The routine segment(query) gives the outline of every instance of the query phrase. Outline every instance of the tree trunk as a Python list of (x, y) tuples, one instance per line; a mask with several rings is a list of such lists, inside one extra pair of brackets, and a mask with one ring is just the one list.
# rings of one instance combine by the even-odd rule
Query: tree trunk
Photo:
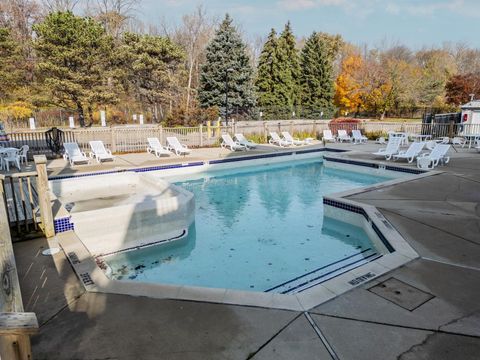
[(80, 101), (79, 103), (78, 100), (76, 103), (78, 115), (79, 117), (79, 121), (80, 127), (85, 127), (85, 123), (84, 110), (82, 105)]

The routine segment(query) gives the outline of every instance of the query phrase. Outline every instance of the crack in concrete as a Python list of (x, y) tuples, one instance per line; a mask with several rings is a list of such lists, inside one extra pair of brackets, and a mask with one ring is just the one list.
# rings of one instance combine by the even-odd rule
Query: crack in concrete
[(69, 302), (68, 302), (62, 307), (54, 314), (45, 321), (43, 323), (39, 324), (39, 329), (51, 321), (55, 318), (62, 312), (72, 304), (76, 302), (84, 295), (85, 295), (86, 291), (84, 290), (85, 291), (81, 294), (74, 297), (74, 299)]
[(253, 357), (257, 354), (264, 348), (272, 341), (289, 326), (296, 320), (301, 317), (302, 313), (298, 313), (294, 318), (290, 320), (290, 321), (271, 337), (263, 344), (256, 350), (252, 352), (247, 356), (246, 360), (253, 359)]
[(422, 327), (410, 326), (398, 324), (394, 324), (383, 322), (376, 321), (372, 320), (358, 319), (350, 317), (337, 315), (327, 314), (326, 313), (310, 311), (313, 314), (332, 318), (352, 321), (384, 326), (413, 330), (424, 331), (428, 331), (441, 334), (462, 336), (480, 339), (480, 336), (468, 334), (442, 330), (441, 331), (441, 327), (445, 326), (447, 324), (441, 325), (438, 327)]

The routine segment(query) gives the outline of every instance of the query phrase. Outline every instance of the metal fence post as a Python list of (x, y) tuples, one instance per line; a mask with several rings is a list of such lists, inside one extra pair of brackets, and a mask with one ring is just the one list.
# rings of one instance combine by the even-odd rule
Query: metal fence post
[(266, 143), (268, 140), (268, 123), (266, 122), (263, 123), (263, 127), (264, 139)]
[(48, 178), (46, 166), (46, 162), (47, 160), (45, 155), (35, 155), (34, 160), (38, 177), (37, 180), (38, 197), (41, 217), (43, 230), (46, 237), (53, 237), (55, 234), (51, 200), (50, 197), (50, 192), (48, 184)]
[(115, 153), (117, 152), (116, 139), (115, 128), (112, 127), (111, 130), (111, 150), (114, 154)]
[(203, 124), (200, 124), (199, 128), (200, 140), (200, 147), (204, 146), (203, 145)]

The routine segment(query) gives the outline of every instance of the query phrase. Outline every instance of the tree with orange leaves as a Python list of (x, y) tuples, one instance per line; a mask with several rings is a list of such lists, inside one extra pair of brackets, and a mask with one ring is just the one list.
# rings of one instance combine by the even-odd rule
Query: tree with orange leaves
[(334, 100), (335, 104), (339, 109), (341, 114), (345, 115), (351, 112), (355, 112), (361, 109), (363, 105), (361, 91), (362, 86), (358, 81), (358, 74), (363, 65), (363, 60), (359, 55), (353, 54), (346, 57), (341, 64), (341, 71), (335, 83), (335, 95)]

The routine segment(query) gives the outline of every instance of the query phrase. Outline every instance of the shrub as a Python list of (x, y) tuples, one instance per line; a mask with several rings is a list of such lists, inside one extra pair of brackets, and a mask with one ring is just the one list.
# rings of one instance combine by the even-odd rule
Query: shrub
[(375, 140), (380, 137), (384, 137), (387, 138), (388, 136), (388, 134), (386, 132), (379, 130), (375, 131), (371, 131), (367, 132), (366, 131), (364, 135), (370, 140)]

